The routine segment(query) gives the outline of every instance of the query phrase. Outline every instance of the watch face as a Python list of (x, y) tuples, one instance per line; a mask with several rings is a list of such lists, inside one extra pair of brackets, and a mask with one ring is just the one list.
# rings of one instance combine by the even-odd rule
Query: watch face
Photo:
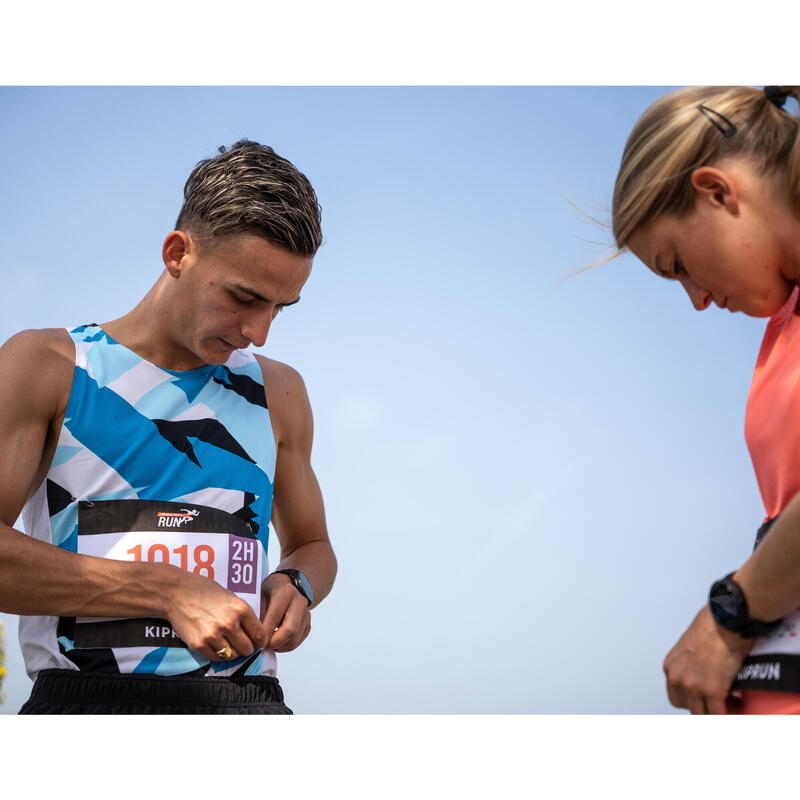
[(309, 581), (306, 576), (302, 571), (297, 571), (297, 577), (302, 586), (304, 592), (308, 600), (310, 605), (314, 602), (314, 594)]
[(709, 603), (713, 617), (719, 622), (724, 624), (727, 621), (736, 618), (739, 610), (736, 596), (731, 591), (724, 581), (718, 581), (712, 588), (709, 597)]

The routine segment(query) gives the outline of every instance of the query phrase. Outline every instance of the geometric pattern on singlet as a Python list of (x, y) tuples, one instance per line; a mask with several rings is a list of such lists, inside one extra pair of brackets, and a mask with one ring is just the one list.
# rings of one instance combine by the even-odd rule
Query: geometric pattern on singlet
[[(78, 550), (78, 508), (81, 501), (139, 500), (201, 505), (229, 513), (247, 525), (262, 551), (259, 585), (269, 570), (266, 556), (273, 490), (276, 450), (265, 395), (261, 367), (250, 352), (234, 351), (224, 365), (208, 365), (189, 371), (170, 371), (150, 363), (110, 337), (94, 323), (69, 330), (76, 352), (74, 373), (67, 409), (52, 463), (43, 484), (22, 512), (27, 533), (73, 552)], [(41, 658), (41, 647), (54, 639), (62, 656), (81, 671), (135, 672), (165, 675), (241, 675), (274, 674), (275, 656), (270, 650), (224, 662), (211, 662), (185, 647), (83, 648), (74, 645), (75, 618), (33, 617), (19, 629), (23, 652), (33, 653), (28, 673), (60, 663), (54, 652), (50, 661)], [(26, 647), (25, 636), (38, 638)], [(55, 636), (45, 629), (55, 623)]]

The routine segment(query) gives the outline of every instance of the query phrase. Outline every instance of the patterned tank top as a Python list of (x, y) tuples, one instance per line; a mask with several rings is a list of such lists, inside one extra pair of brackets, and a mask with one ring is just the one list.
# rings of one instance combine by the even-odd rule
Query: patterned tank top
[[(251, 352), (234, 351), (224, 365), (209, 365), (189, 371), (170, 371), (148, 362), (108, 336), (97, 324), (90, 324), (69, 331), (75, 346), (75, 368), (66, 414), (48, 474), (21, 512), (26, 534), (70, 551), (101, 557), (135, 561), (166, 562), (215, 580), (247, 601), (259, 616), (261, 582), (268, 572), (267, 549), (276, 453), (260, 367)], [(22, 616), (18, 629), (27, 672), (33, 680), (41, 669), (56, 668), (95, 672), (214, 676), (276, 674), (276, 658), (271, 650), (213, 663), (185, 646), (166, 620), (149, 618), (108, 619)]]

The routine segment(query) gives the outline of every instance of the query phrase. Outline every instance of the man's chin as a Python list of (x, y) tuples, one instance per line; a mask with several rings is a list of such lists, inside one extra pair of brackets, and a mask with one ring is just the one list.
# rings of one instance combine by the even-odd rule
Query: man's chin
[(209, 352), (205, 353), (200, 356), (208, 365), (221, 365), (226, 363), (230, 357), (232, 351), (226, 351), (224, 352), (219, 352), (213, 353)]
[(206, 363), (216, 365), (224, 364), (230, 357), (236, 348), (226, 342), (219, 337), (215, 337), (208, 341), (203, 349), (202, 353), (198, 353), (198, 357), (202, 358)]

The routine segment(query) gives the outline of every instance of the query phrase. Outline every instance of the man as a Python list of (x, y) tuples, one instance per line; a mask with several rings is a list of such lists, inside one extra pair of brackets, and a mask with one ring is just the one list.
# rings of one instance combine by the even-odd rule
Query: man
[[(181, 213), (161, 249), (165, 272), (134, 309), (117, 320), (73, 329), (27, 330), (11, 338), (0, 350), (0, 610), (20, 615), (20, 640), (28, 674), (37, 682), (21, 713), (290, 713), (275, 675), (275, 653), (298, 648), (310, 631), (310, 609), (330, 592), (337, 565), (327, 534), (321, 493), (310, 464), (312, 416), (303, 380), (291, 367), (244, 350), (264, 345), (271, 323), (282, 309), (298, 302), (321, 240), (319, 205), (308, 179), (270, 148), (244, 139), (212, 159), (200, 162), (187, 180)], [(282, 547), (279, 569), (267, 575), (266, 545), (270, 518)], [(27, 535), (11, 528), (21, 511)]]

